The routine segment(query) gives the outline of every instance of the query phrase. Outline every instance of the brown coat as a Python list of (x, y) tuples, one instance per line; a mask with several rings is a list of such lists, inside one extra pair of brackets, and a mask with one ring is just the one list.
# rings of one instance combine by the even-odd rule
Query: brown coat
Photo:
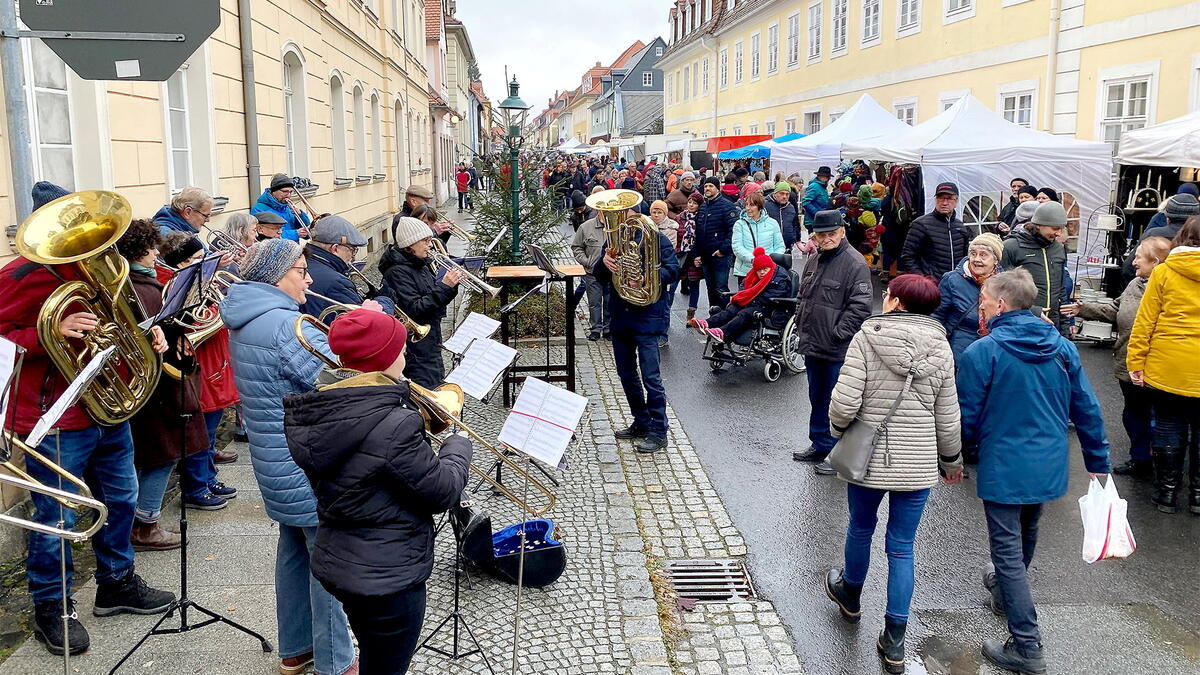
[[(130, 421), (135, 451), (135, 467), (146, 469), (178, 461), (180, 457), (180, 429), (186, 424), (184, 442), (188, 456), (207, 449), (209, 445), (207, 429), (200, 405), (200, 382), (193, 359), (182, 381), (172, 378), (164, 372), (149, 401)], [(134, 289), (147, 315), (157, 314), (162, 305), (162, 286), (154, 278), (131, 272), (130, 276)], [(183, 398), (183, 410), (192, 416), (186, 421), (180, 409), (181, 387)]]

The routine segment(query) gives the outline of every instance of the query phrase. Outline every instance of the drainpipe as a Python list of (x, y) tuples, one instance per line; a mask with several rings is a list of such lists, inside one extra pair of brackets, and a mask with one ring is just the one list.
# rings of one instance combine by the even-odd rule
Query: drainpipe
[(258, 198), (260, 189), (261, 167), (260, 163), (255, 84), (254, 56), (252, 38), (251, 0), (238, 0), (238, 10), (242, 71), (245, 133), (246, 139), (246, 156), (248, 204), (252, 206)]
[[(711, 74), (718, 74), (720, 66), (718, 59), (718, 42), (712, 35), (703, 35), (701, 41), (705, 47), (709, 49), (712, 55), (714, 69)], [(710, 136), (716, 137), (717, 133), (717, 118), (719, 87), (718, 83), (711, 83), (713, 95), (712, 96), (711, 121)]]
[(1052, 134), (1055, 108), (1057, 65), (1059, 46), (1059, 40), (1061, 13), (1061, 0), (1051, 0), (1050, 5), (1046, 81), (1046, 99), (1044, 119), (1044, 130)]

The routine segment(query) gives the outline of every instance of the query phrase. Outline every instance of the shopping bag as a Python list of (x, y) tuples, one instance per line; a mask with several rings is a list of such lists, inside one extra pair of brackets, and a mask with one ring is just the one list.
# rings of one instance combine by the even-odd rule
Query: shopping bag
[(1119, 497), (1114, 480), (1110, 476), (1103, 487), (1098, 479), (1093, 478), (1090, 482), (1088, 493), (1078, 499), (1084, 528), (1084, 539), (1082, 549), (1082, 557), (1085, 562), (1090, 564), (1106, 558), (1126, 558), (1136, 550), (1135, 539), (1127, 520), (1127, 501)]

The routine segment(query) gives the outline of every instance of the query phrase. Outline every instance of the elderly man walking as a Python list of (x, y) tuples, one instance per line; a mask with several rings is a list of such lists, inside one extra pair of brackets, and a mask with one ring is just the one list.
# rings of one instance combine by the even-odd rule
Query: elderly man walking
[(1006, 615), (1010, 637), (1006, 642), (984, 640), (983, 656), (997, 666), (1020, 673), (1046, 673), (1038, 621), (1026, 573), (1034, 553), (1043, 504), (1064, 496), (1068, 486), (1068, 420), (1075, 423), (1086, 469), (1094, 479), (1109, 473), (1109, 448), (1099, 404), (1084, 373), (1076, 347), (1051, 324), (1030, 312), (1039, 293), (1028, 270), (1018, 269), (991, 277), (982, 286), (979, 304), (982, 317), (987, 321), (988, 334), (967, 348), (960, 359), (957, 380), (964, 444), (977, 444), (979, 451), (977, 494), (984, 502), (993, 569), (984, 573), (983, 584), (991, 594), (988, 604), (995, 613)]
[(955, 183), (943, 182), (935, 188), (934, 210), (913, 220), (903, 246), (900, 267), (905, 271), (923, 274), (938, 279), (957, 265), (967, 253), (970, 233), (955, 213), (959, 197), (959, 189)]

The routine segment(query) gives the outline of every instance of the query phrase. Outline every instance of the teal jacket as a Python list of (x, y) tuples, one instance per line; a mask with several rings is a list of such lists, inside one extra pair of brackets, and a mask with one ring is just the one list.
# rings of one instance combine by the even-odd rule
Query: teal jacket
[(763, 209), (758, 220), (752, 219), (747, 213), (743, 213), (734, 226), (732, 236), (732, 247), (735, 259), (732, 273), (737, 276), (747, 276), (752, 266), (753, 252), (756, 247), (763, 247), (767, 254), (786, 252), (782, 231), (777, 221), (772, 218)]

